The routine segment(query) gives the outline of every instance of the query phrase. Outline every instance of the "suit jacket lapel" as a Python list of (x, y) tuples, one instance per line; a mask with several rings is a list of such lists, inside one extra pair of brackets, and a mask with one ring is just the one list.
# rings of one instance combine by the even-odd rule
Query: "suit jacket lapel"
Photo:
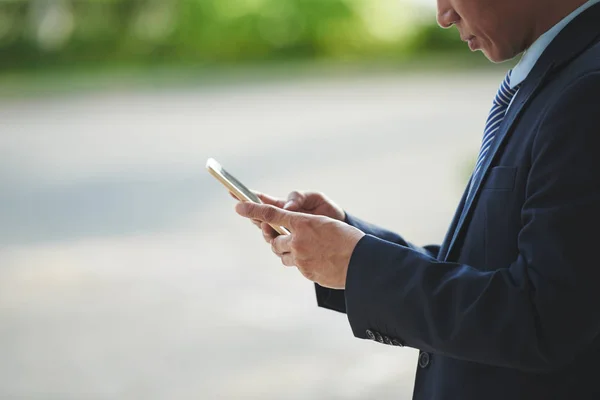
[(600, 34), (597, 23), (600, 19), (600, 4), (592, 7), (580, 15), (565, 28), (546, 49), (527, 78), (522, 84), (499, 129), (478, 175), (475, 179), (471, 194), (465, 201), (464, 207), (458, 211), (450, 231), (453, 235), (447, 235), (438, 258), (446, 261), (455, 247), (458, 239), (466, 227), (476, 201), (494, 160), (498, 155), (513, 129), (520, 115), (535, 94), (552, 72), (565, 65), (597, 41)]
[(486, 157), (481, 167), (481, 170), (478, 175), (473, 177), (474, 181), (470, 196), (467, 197), (463, 208), (447, 248), (447, 252), (443, 256), (445, 261), (450, 254), (460, 234), (465, 227), (481, 189), (482, 185), (487, 177), (492, 164), (509, 135), (518, 117), (530, 99), (540, 86), (551, 66), (534, 81), (530, 80), (519, 89), (513, 102), (507, 112), (493, 141)]
[(457, 228), (460, 218), (462, 215), (465, 205), (471, 180), (467, 184), (467, 188), (464, 192), (458, 206), (452, 221), (443, 241), (441, 245), (440, 250), (437, 256), (437, 260), (445, 260), (448, 252), (450, 243), (453, 238), (454, 233), (457, 232)]

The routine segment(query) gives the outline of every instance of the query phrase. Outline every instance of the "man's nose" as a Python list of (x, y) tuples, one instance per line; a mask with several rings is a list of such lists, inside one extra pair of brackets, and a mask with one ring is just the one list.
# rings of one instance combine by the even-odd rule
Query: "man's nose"
[(457, 12), (453, 9), (447, 0), (438, 0), (438, 8), (437, 21), (440, 27), (445, 28), (449, 28), (453, 25), (460, 21), (460, 17)]

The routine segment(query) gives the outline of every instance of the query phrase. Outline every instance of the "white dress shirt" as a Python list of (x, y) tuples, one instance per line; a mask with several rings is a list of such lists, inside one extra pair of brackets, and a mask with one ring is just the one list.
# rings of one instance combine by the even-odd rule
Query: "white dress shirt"
[(589, 0), (555, 25), (550, 29), (539, 37), (523, 54), (518, 64), (513, 68), (510, 85), (513, 88), (522, 83), (527, 77), (542, 54), (549, 45), (564, 28), (574, 19), (579, 15), (592, 6), (600, 2), (600, 0)]

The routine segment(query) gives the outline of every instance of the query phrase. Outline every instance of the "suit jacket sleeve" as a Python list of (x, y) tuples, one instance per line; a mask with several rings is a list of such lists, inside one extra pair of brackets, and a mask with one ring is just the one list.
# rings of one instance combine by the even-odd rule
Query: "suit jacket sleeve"
[(442, 262), (427, 254), (369, 235), (364, 236), (354, 250), (349, 267), (345, 293), (348, 317), (355, 336), (365, 339), (368, 328), (402, 340), (409, 346), (455, 358), (530, 371), (548, 371), (564, 367), (585, 351), (600, 334), (600, 266), (591, 249), (598, 248), (597, 234), (600, 223), (600, 134), (598, 114), (600, 107), (600, 73), (591, 73), (574, 82), (550, 106), (541, 120), (532, 148), (532, 162), (526, 189), (526, 199), (522, 209), (522, 228), (518, 236), (519, 258), (503, 269), (485, 272), (462, 264)]
[[(434, 245), (422, 247), (417, 247), (406, 241), (402, 237), (397, 234), (361, 220), (347, 213), (346, 214), (345, 222), (357, 228), (365, 233), (389, 242), (402, 246), (407, 247), (422, 253), (436, 258), (439, 251), (439, 246)], [(315, 284), (318, 305), (321, 307), (344, 313), (346, 312), (345, 295), (344, 290), (327, 289)]]

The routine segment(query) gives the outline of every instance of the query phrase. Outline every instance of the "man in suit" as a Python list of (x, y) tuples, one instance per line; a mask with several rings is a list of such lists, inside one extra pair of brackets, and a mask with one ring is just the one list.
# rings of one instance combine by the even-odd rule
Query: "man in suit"
[[(442, 246), (416, 247), (398, 235), (354, 218), (320, 193), (292, 193), (287, 202), (262, 195), (267, 205), (237, 204), (236, 211), (260, 225), (267, 240), (285, 265), (297, 267), (303, 275), (316, 283), (318, 304), (347, 314), (354, 336), (392, 346), (409, 346), (420, 350), (413, 399), (483, 400), (506, 399), (600, 399), (600, 264), (595, 254), (600, 223), (600, 0), (438, 0), (438, 23), (443, 27), (456, 26), (472, 50), (482, 50), (492, 62), (504, 61), (524, 52), (520, 61), (501, 84), (486, 123), (478, 161)], [(277, 237), (267, 222), (288, 227), (293, 234)]]

